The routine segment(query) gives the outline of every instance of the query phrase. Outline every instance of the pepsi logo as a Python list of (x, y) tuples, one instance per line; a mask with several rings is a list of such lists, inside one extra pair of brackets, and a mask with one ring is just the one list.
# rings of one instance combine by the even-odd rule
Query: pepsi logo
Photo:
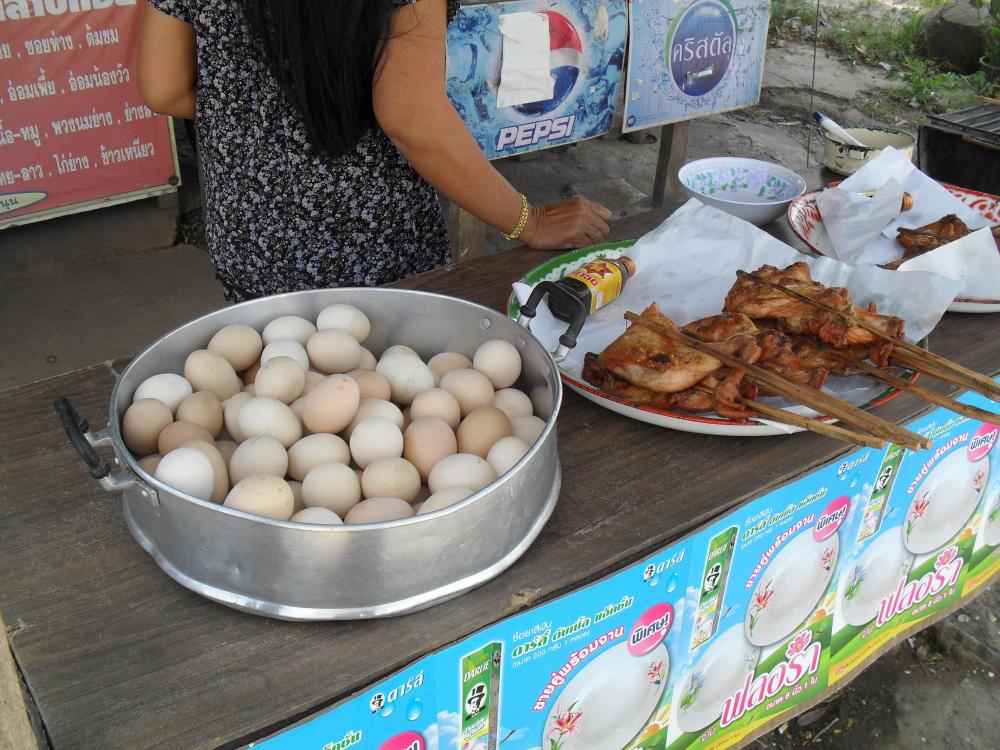
[(517, 105), (513, 108), (521, 114), (534, 117), (547, 114), (558, 108), (569, 96), (574, 89), (580, 77), (581, 63), (583, 48), (581, 38), (575, 26), (562, 14), (550, 10), (542, 12), (548, 17), (549, 23), (550, 51), (550, 62), (551, 74), (554, 79), (554, 93), (551, 99)]

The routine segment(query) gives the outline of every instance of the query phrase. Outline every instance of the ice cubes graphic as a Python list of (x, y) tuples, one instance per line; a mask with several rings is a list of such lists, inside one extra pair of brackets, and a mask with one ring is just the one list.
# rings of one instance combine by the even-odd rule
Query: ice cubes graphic
[(423, 702), (421, 698), (413, 698), (410, 702), (408, 706), (406, 715), (408, 720), (413, 721), (417, 720), (421, 715), (423, 707)]

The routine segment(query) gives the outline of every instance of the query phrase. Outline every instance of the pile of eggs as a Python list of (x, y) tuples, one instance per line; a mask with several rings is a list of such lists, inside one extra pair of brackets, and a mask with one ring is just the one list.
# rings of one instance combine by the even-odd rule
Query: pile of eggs
[(225, 325), (203, 348), (187, 355), (182, 374), (162, 373), (142, 381), (120, 423), (123, 440), (145, 471), (180, 492), (260, 516), (311, 524), (359, 524), (389, 521), (440, 510), (480, 490), (516, 465), (545, 428), (525, 393), (512, 387), (520, 377), (522, 364), (518, 350), (506, 340), (494, 339), (483, 342), (470, 358), (458, 352), (438, 353), (427, 361), (406, 345), (389, 346), (378, 359), (362, 345), (372, 330), (366, 313), (351, 305), (333, 304), (323, 309), (315, 322), (294, 315), (274, 319), (260, 332), (244, 324)]

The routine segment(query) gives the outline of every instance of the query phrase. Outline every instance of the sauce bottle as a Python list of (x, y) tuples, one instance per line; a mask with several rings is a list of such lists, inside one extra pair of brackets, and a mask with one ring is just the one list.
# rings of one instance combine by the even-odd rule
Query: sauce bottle
[[(554, 283), (559, 287), (584, 303), (591, 314), (612, 301), (620, 295), (628, 279), (635, 274), (636, 268), (635, 261), (625, 255), (617, 259), (597, 258)], [(571, 322), (577, 308), (561, 295), (551, 293), (546, 300), (553, 315), (562, 321)]]

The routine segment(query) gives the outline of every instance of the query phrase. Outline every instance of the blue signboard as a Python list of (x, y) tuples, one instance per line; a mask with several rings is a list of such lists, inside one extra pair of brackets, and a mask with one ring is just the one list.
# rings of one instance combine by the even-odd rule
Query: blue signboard
[[(627, 0), (514, 0), (507, 2), (463, 6), (450, 25), (448, 37), (447, 86), (450, 99), (489, 159), (566, 144), (603, 134), (610, 129), (617, 101), (624, 60), (627, 25)], [(544, 15), (549, 35), (549, 73), (553, 80), (551, 98), (498, 107), (504, 44), (499, 21), (504, 15), (527, 12)]]
[(630, 131), (754, 105), (759, 100), (769, 14), (769, 0), (634, 0), (631, 4), (629, 57), (623, 130)]

